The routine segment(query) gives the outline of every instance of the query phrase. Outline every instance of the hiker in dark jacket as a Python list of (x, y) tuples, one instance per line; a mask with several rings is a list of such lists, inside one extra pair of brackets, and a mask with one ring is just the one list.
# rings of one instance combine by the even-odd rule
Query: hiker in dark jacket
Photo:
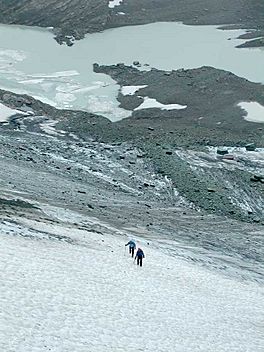
[(137, 265), (140, 265), (142, 268), (142, 261), (144, 257), (145, 259), (145, 256), (143, 250), (140, 248), (138, 248), (135, 258), (136, 260), (137, 258)]
[(129, 246), (129, 252), (133, 258), (134, 256), (134, 252), (136, 248), (136, 244), (134, 240), (130, 240), (126, 245), (125, 243), (125, 246)]

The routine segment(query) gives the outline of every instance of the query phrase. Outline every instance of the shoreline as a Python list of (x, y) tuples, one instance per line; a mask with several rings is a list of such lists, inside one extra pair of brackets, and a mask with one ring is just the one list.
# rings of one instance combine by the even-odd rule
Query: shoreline
[[(86, 34), (100, 32), (112, 28), (160, 22), (182, 22), (188, 25), (216, 25), (225, 28), (231, 27), (248, 30), (253, 40), (254, 38), (254, 31), (259, 31), (263, 38), (264, 22), (264, 4), (260, 2), (259, 4), (250, 4), (245, 0), (241, 1), (235, 0), (231, 3), (226, 0), (221, 4), (216, 0), (207, 1), (207, 0), (197, 3), (190, 0), (184, 2), (175, 0), (163, 0), (157, 3), (150, 0), (124, 0), (120, 5), (113, 8), (108, 8), (108, 0), (74, 0), (66, 7), (63, 6), (63, 0), (58, 0), (55, 10), (49, 3), (53, 0), (47, 0), (45, 4), (40, 0), (25, 0), (23, 4), (14, 6), (7, 4), (5, 0), (0, 0), (0, 23), (7, 24), (18, 24), (31, 26), (48, 27), (54, 27), (53, 31), (55, 38), (59, 44), (65, 43), (70, 46), (74, 44), (74, 40), (78, 40), (83, 39)], [(263, 43), (258, 41), (257, 43), (245, 44), (246, 45), (258, 45), (263, 46)], [(32, 17), (32, 6), (36, 7)], [(37, 3), (38, 7), (32, 4), (33, 1)]]

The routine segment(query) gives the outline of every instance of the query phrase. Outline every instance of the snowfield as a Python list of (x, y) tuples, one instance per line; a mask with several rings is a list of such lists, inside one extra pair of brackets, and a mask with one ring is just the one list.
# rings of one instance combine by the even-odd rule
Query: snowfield
[[(264, 290), (260, 283), (236, 280), (165, 254), (150, 241), (149, 246), (144, 239), (140, 239), (140, 246), (144, 249), (146, 256), (142, 268), (136, 266), (125, 251), (126, 235), (122, 232), (109, 227), (105, 224), (102, 231), (88, 231), (76, 223), (79, 219), (65, 212), (63, 221), (43, 222), (23, 219), (12, 221), (2, 220), (0, 226), (0, 266), (1, 280), (0, 303), (0, 350), (7, 352), (111, 352), (137, 351), (164, 352), (254, 352), (263, 351), (264, 345), (263, 327), (264, 323)], [(97, 220), (87, 218), (87, 223), (93, 223)]]

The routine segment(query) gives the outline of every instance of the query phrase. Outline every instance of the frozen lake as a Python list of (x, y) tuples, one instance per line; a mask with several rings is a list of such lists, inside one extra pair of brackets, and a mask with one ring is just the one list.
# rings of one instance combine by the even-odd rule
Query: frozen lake
[(93, 72), (93, 63), (110, 65), (122, 62), (129, 65), (136, 60), (156, 68), (166, 70), (185, 68), (195, 68), (205, 65), (230, 71), (251, 81), (264, 83), (264, 49), (238, 49), (234, 47), (243, 42), (235, 38), (245, 32), (241, 30), (223, 31), (214, 26), (188, 26), (178, 23), (157, 23), (142, 26), (133, 26), (108, 30), (102, 33), (87, 35), (84, 40), (77, 41), (73, 47), (61, 46), (56, 43), (51, 32), (47, 29), (30, 28), (17, 26), (0, 25), (0, 75), (1, 79), (0, 88), (16, 92), (25, 93), (59, 108), (79, 109), (104, 115), (113, 121), (129, 116), (131, 112), (118, 108), (117, 94), (120, 87), (108, 76)]

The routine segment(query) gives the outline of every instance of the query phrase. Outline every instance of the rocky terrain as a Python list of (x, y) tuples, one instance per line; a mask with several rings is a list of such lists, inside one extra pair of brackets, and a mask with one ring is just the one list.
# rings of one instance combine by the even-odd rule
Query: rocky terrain
[[(5, 133), (12, 133), (17, 130), (21, 133), (47, 133), (56, 138), (70, 138), (69, 143), (79, 141), (85, 143), (92, 141), (108, 145), (101, 151), (107, 159), (118, 146), (122, 146), (117, 159), (132, 169), (140, 161), (143, 167), (164, 179), (168, 178), (176, 192), (192, 207), (214, 214), (226, 216), (248, 222), (264, 222), (263, 213), (263, 192), (264, 188), (262, 162), (263, 132), (261, 124), (250, 122), (243, 119), (245, 111), (235, 105), (240, 101), (256, 101), (263, 104), (263, 85), (250, 82), (227, 72), (208, 67), (197, 69), (165, 72), (154, 69), (142, 72), (132, 67), (120, 65), (107, 67), (95, 65), (95, 71), (109, 74), (120, 84), (121, 88), (118, 99), (124, 108), (133, 109), (142, 102), (143, 97), (148, 96), (166, 104), (177, 101), (188, 106), (183, 110), (171, 110), (149, 109), (135, 110), (129, 118), (113, 123), (103, 117), (80, 111), (59, 110), (26, 96), (21, 96), (3, 91), (0, 92), (0, 102), (16, 109), (30, 110), (29, 116), (15, 116), (1, 126)], [(149, 195), (149, 190), (153, 191), (152, 183), (147, 180), (133, 185), (141, 195)], [(122, 95), (122, 86), (146, 85), (133, 95)], [(131, 159), (122, 148), (128, 143), (135, 156)], [(166, 206), (174, 204), (174, 198), (170, 194), (164, 198)], [(111, 175), (114, 180), (122, 179), (128, 175), (117, 172), (119, 176)], [(11, 156), (16, 154), (10, 143), (7, 149)], [(127, 187), (131, 187), (131, 181), (129, 177)], [(138, 173), (144, 177), (145, 170)], [(38, 154), (45, 156), (45, 150)], [(96, 164), (92, 169), (98, 170)], [(64, 159), (64, 151), (60, 151)], [(113, 181), (113, 188), (117, 186)], [(49, 161), (45, 159), (45, 164)]]
[[(121, 90), (118, 97), (120, 106), (128, 110), (133, 110), (131, 120), (137, 120), (137, 126), (141, 119), (159, 120), (161, 125), (164, 121), (171, 121), (164, 124), (176, 130), (182, 125), (190, 128), (194, 125), (199, 128), (211, 128), (212, 135), (210, 139), (210, 143), (243, 143), (243, 138), (245, 143), (253, 142), (249, 136), (252, 135), (253, 139), (257, 142), (259, 146), (263, 146), (263, 136), (258, 124), (244, 120), (245, 112), (237, 104), (242, 101), (254, 101), (264, 105), (264, 92), (263, 85), (250, 82), (229, 72), (209, 67), (203, 67), (196, 69), (168, 71), (163, 71), (153, 68), (148, 71), (141, 71), (134, 67), (120, 64), (111, 66), (99, 66), (95, 64), (94, 67), (95, 72), (104, 73), (109, 75), (121, 86)], [(162, 110), (158, 108), (151, 108), (140, 110), (136, 110), (144, 100), (144, 97), (155, 99), (161, 103), (167, 105), (177, 102), (182, 105), (187, 106), (187, 108), (178, 110), (174, 109), (170, 110)], [(122, 95), (122, 89), (123, 86), (143, 86), (132, 95)], [(228, 132), (231, 131), (232, 135), (231, 141), (228, 141)]]
[[(33, 91), (34, 97), (14, 92), (28, 92), (24, 81), (69, 100), (69, 92), (87, 90), (99, 95), (93, 88), (109, 86), (102, 81), (80, 86), (70, 79), (72, 74), (82, 77), (87, 73), (59, 67), (55, 69), (53, 60), (46, 72), (24, 72), (22, 62), (30, 53), (24, 48), (2, 46), (0, 69), (8, 83), (0, 92), (0, 210), (2, 291), (0, 295), (0, 346), (5, 351), (104, 351), (163, 350), (206, 351), (263, 351), (262, 319), (264, 270), (264, 126), (261, 117), (253, 122), (242, 103), (255, 104), (261, 109), (264, 105), (264, 84), (251, 82), (230, 72), (207, 66), (197, 68), (163, 71), (131, 59), (132, 67), (118, 62), (110, 66), (94, 63), (93, 71), (112, 78), (114, 87), (119, 89), (117, 99), (121, 108), (129, 112), (128, 117), (113, 123), (103, 116), (85, 111), (56, 108), (39, 100), (53, 102)], [(109, 5), (109, 0), (0, 0), (0, 23), (44, 27), (52, 27), (57, 43), (71, 46), (87, 34), (117, 27), (164, 21), (182, 21), (186, 24), (210, 24), (247, 29), (241, 48), (263, 46), (264, 1), (226, 0), (124, 0), (117, 6)], [(142, 268), (136, 265), (123, 245), (132, 237), (146, 254)], [(50, 41), (57, 48), (71, 51), (75, 48), (57, 46), (49, 32)], [(88, 58), (78, 52), (77, 60)], [(138, 319), (138, 312), (143, 312), (145, 319)]]
[[(184, 244), (193, 243), (194, 247), (212, 251), (226, 255), (239, 252), (244, 260), (248, 258), (248, 271), (252, 270), (252, 263), (261, 261), (262, 227), (264, 223), (263, 204), (264, 179), (263, 174), (263, 150), (264, 144), (262, 124), (250, 122), (244, 119), (246, 112), (236, 104), (242, 101), (264, 103), (263, 85), (250, 82), (231, 73), (210, 67), (172, 71), (163, 71), (155, 69), (138, 70), (140, 63), (130, 66), (119, 64), (108, 66), (94, 65), (94, 71), (110, 75), (120, 86), (118, 98), (121, 107), (131, 111), (131, 117), (113, 123), (104, 117), (82, 111), (59, 110), (30, 97), (0, 90), (0, 104), (21, 111), (0, 124), (1, 154), (1, 208), (2, 216), (12, 217), (12, 212), (37, 212), (39, 202), (60, 206), (95, 216), (117, 227), (130, 228), (144, 236), (152, 236), (174, 238)], [(61, 1), (41, 3), (26, 0), (19, 2), (0, 2), (0, 22), (44, 26), (53, 26), (59, 43), (66, 39), (68, 45), (72, 43), (71, 35), (79, 39), (86, 33), (105, 29), (109, 27), (165, 20), (183, 20), (187, 23), (207, 24), (237, 23), (242, 28), (250, 23), (250, 28), (260, 29), (261, 11), (255, 16), (259, 3), (240, 3), (239, 10), (233, 13), (229, 3), (221, 3), (221, 11), (216, 11), (216, 2), (201, 2), (187, 5), (180, 1), (159, 3), (162, 10), (153, 14), (152, 7), (157, 7), (158, 3), (141, 2), (146, 10), (141, 12), (128, 0), (116, 8), (110, 9), (107, 2)], [(162, 104), (182, 104), (187, 108), (170, 110), (154, 108), (137, 110), (145, 98), (155, 99)], [(122, 88), (128, 86), (141, 86), (132, 95), (123, 94)], [(127, 8), (126, 13), (133, 13), (134, 22), (127, 16), (114, 14)], [(254, 39), (255, 33), (246, 33), (244, 39)], [(112, 16), (123, 18), (123, 22), (114, 21)], [(224, 235), (224, 241), (219, 234), (219, 230)], [(246, 246), (250, 241), (251, 250)]]
[[(12, 1), (0, 0), (0, 22), (7, 24), (16, 24), (45, 27), (54, 27), (54, 32), (59, 43), (65, 42), (72, 46), (72, 38), (81, 39), (87, 33), (98, 32), (109, 28), (150, 23), (164, 21), (181, 21), (186, 24), (199, 25), (203, 25), (214, 24), (228, 26), (232, 25), (233, 28), (243, 28), (251, 30), (251, 38), (255, 38), (263, 35), (264, 5), (261, 0), (252, 1), (242, 0), (235, 0), (231, 2), (227, 0), (204, 0), (196, 1), (188, 0), (184, 1), (180, 0), (125, 0), (113, 8), (109, 7), (109, 1), (105, 0), (48, 0), (44, 2), (40, 0), (28, 0)], [(263, 46), (263, 41), (259, 41), (245, 44), (250, 46), (255, 45)]]
[[(250, 173), (243, 171), (243, 165), (249, 163), (248, 159), (241, 160), (242, 169), (213, 168), (217, 165), (224, 165), (224, 161), (192, 149), (176, 149), (173, 156), (165, 147), (141, 144), (142, 150), (133, 142), (118, 142), (109, 144), (94, 138), (87, 131), (85, 140), (74, 134), (51, 127), (48, 113), (45, 117), (36, 115), (25, 118), (16, 117), (18, 125), (4, 125), (0, 132), (1, 157), (0, 178), (1, 197), (0, 202), (0, 221), (19, 223), (27, 220), (53, 225), (58, 223), (57, 215), (51, 212), (52, 208), (66, 212), (76, 212), (92, 219), (98, 219), (106, 228), (88, 223), (82, 224), (76, 219), (73, 225), (74, 229), (103, 233), (115, 228), (123, 232), (128, 232), (159, 244), (164, 251), (173, 255), (181, 256), (186, 260), (218, 270), (229, 275), (235, 275), (238, 268), (243, 271), (243, 279), (262, 281), (263, 271), (263, 242), (261, 218), (261, 200), (259, 195), (262, 182), (250, 182)], [(197, 152), (195, 160), (207, 161), (211, 167), (199, 165), (193, 170), (194, 163), (188, 163), (188, 157)], [(160, 162), (163, 172), (157, 172), (157, 162)], [(68, 239), (60, 238), (52, 235), (52, 238), (63, 241)], [(252, 213), (241, 205), (240, 201), (249, 208)], [(194, 203), (189, 201), (197, 193)], [(229, 212), (228, 217), (222, 216)], [(29, 125), (30, 120), (35, 122)], [(175, 253), (175, 244), (178, 248)]]
[(56, 38), (59, 43), (65, 42), (70, 44), (70, 38), (80, 39), (83, 38), (86, 33), (97, 32), (105, 29), (109, 10), (107, 0), (49, 0), (44, 2), (37, 0), (6, 1), (0, 1), (0, 22), (8, 24), (18, 24), (30, 26), (49, 27), (53, 27)]

